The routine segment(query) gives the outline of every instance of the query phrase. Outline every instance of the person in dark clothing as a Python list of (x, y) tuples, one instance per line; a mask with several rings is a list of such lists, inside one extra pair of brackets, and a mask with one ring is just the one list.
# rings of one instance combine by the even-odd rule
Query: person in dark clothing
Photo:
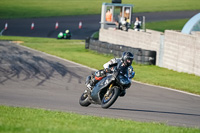
[[(112, 59), (108, 62), (103, 65), (104, 69), (102, 70), (100, 70), (96, 71), (93, 77), (89, 76), (88, 77), (88, 82), (86, 84), (88, 89), (92, 90), (96, 83), (98, 82), (106, 76), (106, 73), (110, 73), (113, 72), (114, 68), (115, 67), (117, 66), (122, 69), (121, 73), (128, 77), (130, 80), (134, 77), (135, 73), (133, 70), (133, 67), (131, 65), (134, 58), (133, 54), (130, 52), (124, 52), (121, 58), (114, 58)], [(125, 94), (127, 92), (124, 92), (124, 96)]]

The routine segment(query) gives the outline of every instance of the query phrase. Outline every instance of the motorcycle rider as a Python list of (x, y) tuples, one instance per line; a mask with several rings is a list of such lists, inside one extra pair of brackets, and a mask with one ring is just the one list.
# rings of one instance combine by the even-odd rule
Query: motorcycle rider
[(66, 30), (65, 33), (64, 38), (69, 39), (71, 39), (71, 32), (68, 30)]
[[(121, 72), (127, 76), (130, 80), (134, 77), (135, 73), (133, 70), (133, 67), (131, 65), (134, 58), (133, 54), (130, 52), (125, 52), (123, 53), (121, 58), (116, 58), (112, 59), (108, 62), (103, 65), (104, 69), (105, 70), (100, 70), (96, 72), (95, 73), (92, 79), (91, 80), (91, 76), (88, 76), (87, 80), (86, 81), (87, 89), (88, 87), (91, 91), (93, 89), (94, 85), (98, 82), (104, 77), (106, 76), (106, 73), (110, 73), (113, 72), (114, 69), (113, 68), (118, 65), (120, 66), (118, 67), (120, 67), (122, 71)], [(120, 96), (124, 96), (126, 93), (124, 89), (124, 92), (120, 94)]]

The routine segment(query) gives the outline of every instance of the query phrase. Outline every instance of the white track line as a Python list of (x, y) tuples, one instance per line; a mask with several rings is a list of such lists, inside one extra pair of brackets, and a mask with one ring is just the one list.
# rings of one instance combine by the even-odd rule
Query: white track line
[[(44, 52), (33, 49), (30, 48), (19, 44), (20, 43), (14, 43), (21, 47), (23, 47), (30, 50), (42, 53), (42, 54), (46, 54), (47, 55), (61, 60), (66, 61), (73, 64), (78, 65), (80, 67), (82, 67), (90, 69), (94, 71), (97, 71), (97, 69), (91, 68), (87, 66), (85, 66), (81, 64), (75, 62), (69, 61), (71, 60), (64, 59), (60, 57), (58, 57), (54, 55), (49, 54)], [(141, 84), (150, 86), (157, 87), (164, 89), (173, 91), (189, 95), (193, 96), (200, 97), (200, 95), (187, 92), (183, 91), (170, 88), (156, 85), (152, 85), (150, 84), (144, 83), (137, 81), (133, 80), (132, 82), (138, 83)], [(11, 43), (13, 43), (12, 40)]]

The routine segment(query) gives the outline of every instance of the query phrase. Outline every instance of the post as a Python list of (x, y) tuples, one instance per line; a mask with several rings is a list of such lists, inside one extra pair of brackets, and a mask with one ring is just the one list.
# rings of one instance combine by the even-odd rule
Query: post
[(145, 25), (145, 16), (143, 16), (143, 31), (146, 32)]
[(160, 35), (160, 44), (159, 55), (159, 59), (157, 64), (159, 67), (163, 67), (163, 63), (164, 49), (164, 40), (165, 36), (164, 35)]
[(101, 29), (102, 27), (104, 30), (105, 27), (105, 17), (106, 7), (106, 3), (104, 3), (102, 4), (101, 15), (101, 23), (100, 21), (101, 25)]

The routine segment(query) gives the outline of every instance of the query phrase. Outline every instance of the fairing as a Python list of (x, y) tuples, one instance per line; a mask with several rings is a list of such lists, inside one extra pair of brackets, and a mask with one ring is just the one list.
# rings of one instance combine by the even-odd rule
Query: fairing
[(102, 90), (107, 87), (109, 86), (112, 81), (113, 77), (112, 79), (112, 75), (110, 75), (104, 78), (95, 85), (92, 91), (91, 96), (94, 101), (98, 103), (101, 103), (100, 98), (100, 94), (101, 90)]

